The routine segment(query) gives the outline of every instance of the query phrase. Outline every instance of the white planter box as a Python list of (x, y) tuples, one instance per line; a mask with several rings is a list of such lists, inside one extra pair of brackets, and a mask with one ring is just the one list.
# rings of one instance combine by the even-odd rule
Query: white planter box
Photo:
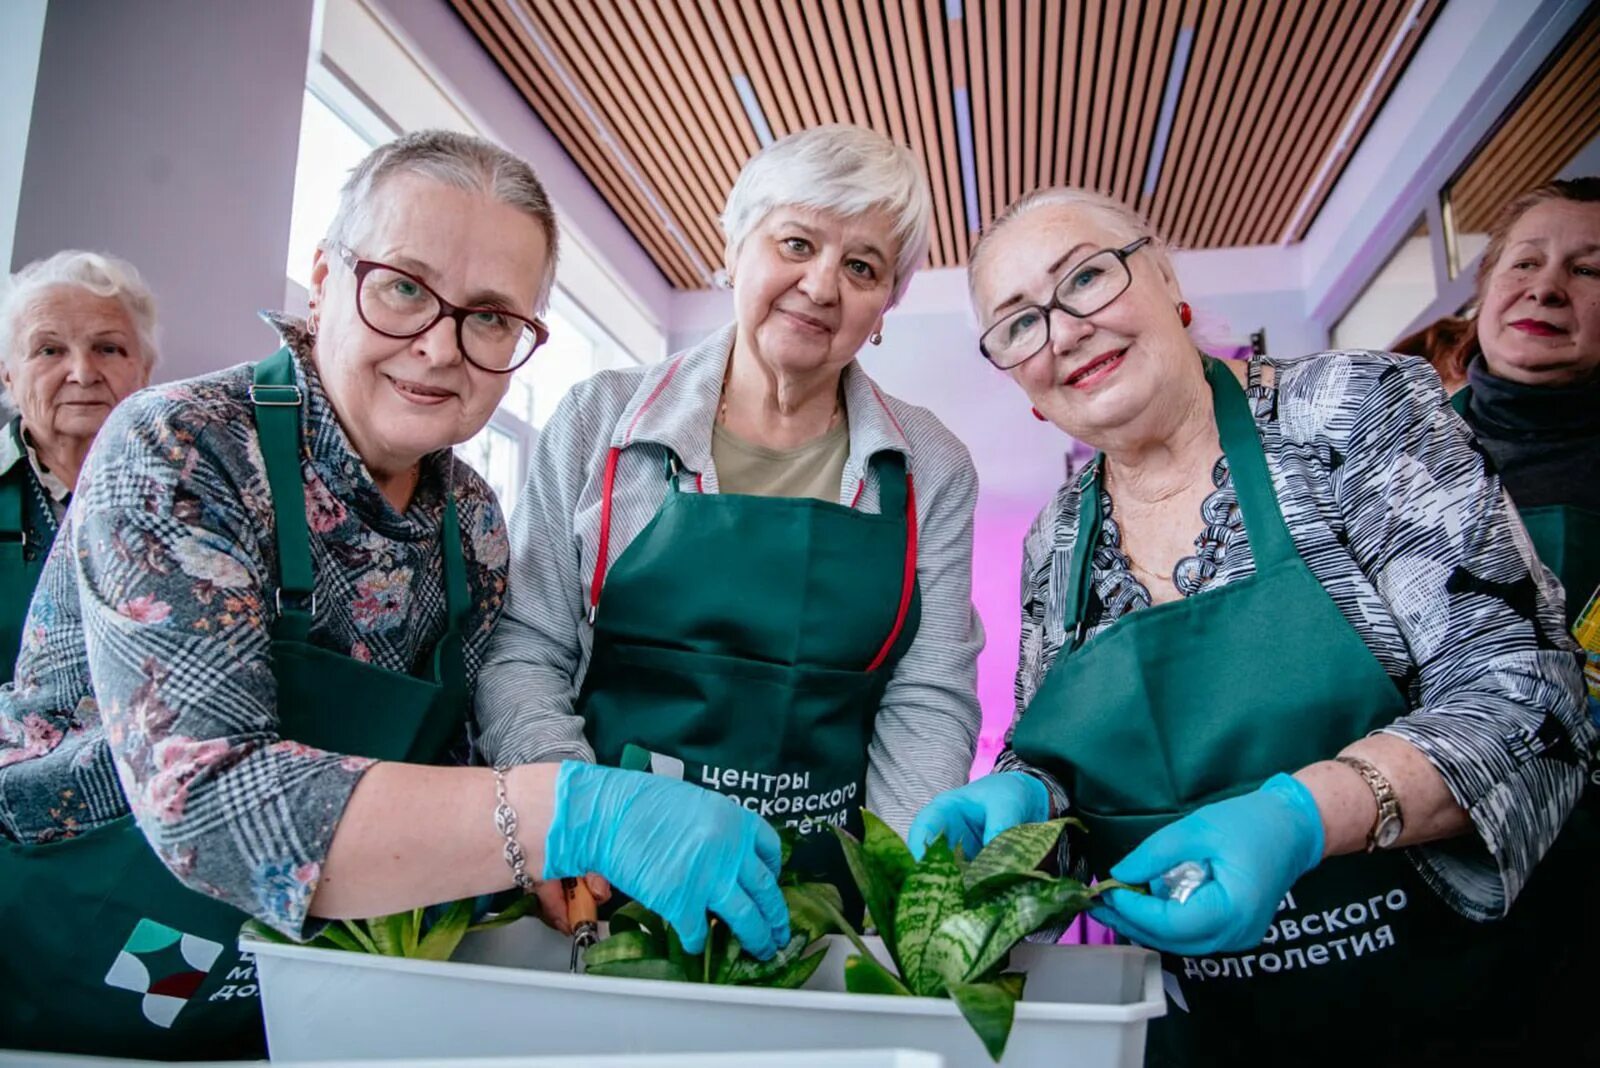
[[(953, 1003), (944, 999), (849, 994), (843, 990), (843, 961), (853, 950), (845, 939), (834, 936), (827, 960), (805, 989), (792, 991), (572, 975), (567, 972), (569, 942), (534, 919), (468, 937), (453, 962), (437, 963), (244, 940), (242, 946), (255, 954), (272, 1060), (591, 1054), (777, 1052), (919, 1049), (941, 1054), (949, 1068), (982, 1068), (993, 1063)], [(1134, 947), (1022, 945), (1013, 952), (1013, 967), (1030, 974), (1003, 1063), (1008, 1066), (1072, 1066), (1076, 1068), (1141, 1068), (1147, 1020), (1166, 1012), (1158, 955)], [(829, 1066), (852, 1063), (830, 1054)]]
[[(385, 1061), (394, 1068), (583, 1068), (815, 1068), (815, 1054), (797, 1054), (741, 1052), (720, 1054), (668, 1054), (555, 1057), (494, 1057), (462, 1061), (459, 1057), (441, 1059)], [(126, 1068), (144, 1066), (164, 1068), (172, 1062), (0, 1050), (0, 1068)], [(906, 1050), (833, 1051), (828, 1054), (828, 1068), (946, 1068), (944, 1059), (935, 1054)], [(296, 1062), (297, 1068), (369, 1068), (371, 1060)], [(217, 1061), (213, 1062), (189, 1062), (187, 1068), (240, 1068), (244, 1065), (266, 1065), (265, 1061)]]

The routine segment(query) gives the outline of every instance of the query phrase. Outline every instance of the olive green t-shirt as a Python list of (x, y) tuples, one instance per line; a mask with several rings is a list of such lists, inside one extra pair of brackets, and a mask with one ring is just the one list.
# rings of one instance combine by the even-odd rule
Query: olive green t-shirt
[(842, 420), (839, 425), (817, 439), (792, 449), (773, 449), (747, 442), (724, 429), (720, 424), (713, 427), (712, 456), (721, 492), (774, 497), (813, 498), (835, 503), (839, 500), (843, 473), (849, 450), (848, 425)]

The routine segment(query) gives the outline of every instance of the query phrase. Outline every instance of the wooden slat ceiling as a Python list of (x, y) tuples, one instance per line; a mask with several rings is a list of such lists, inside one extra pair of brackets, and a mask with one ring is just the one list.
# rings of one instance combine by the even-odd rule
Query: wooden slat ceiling
[[(961, 266), (978, 228), (1029, 188), (1062, 182), (1097, 188), (1139, 208), (1178, 246), (1209, 249), (1300, 239), (1444, 0), (1142, 0), (463, 0), (451, 0), (457, 11), (673, 284), (686, 289), (707, 287), (723, 256), (717, 217), (741, 164), (762, 145), (761, 121), (777, 137), (821, 122), (855, 122), (910, 146), (927, 164), (935, 202), (931, 265)], [(1187, 60), (1160, 169), (1147, 182), (1169, 77), (1187, 45)], [(970, 122), (972, 175), (964, 178), (960, 130)], [(759, 114), (747, 112), (740, 92), (750, 94)]]
[(1458, 233), (1482, 234), (1488, 231), (1503, 204), (1557, 174), (1600, 130), (1600, 5), (1595, 6), (1573, 32), (1523, 98), (1485, 143), (1452, 185), (1448, 195), (1453, 224)]

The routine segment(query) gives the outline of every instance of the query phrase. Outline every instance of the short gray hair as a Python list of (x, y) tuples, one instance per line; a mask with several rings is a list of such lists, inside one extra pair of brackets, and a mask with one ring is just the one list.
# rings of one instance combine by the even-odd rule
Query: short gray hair
[(60, 287), (77, 287), (99, 297), (116, 299), (127, 314), (136, 334), (140, 351), (147, 367), (154, 367), (159, 353), (159, 329), (154, 295), (131, 263), (108, 254), (79, 250), (63, 250), (47, 258), (29, 263), (10, 277), (0, 301), (0, 358), (9, 364), (18, 344), (22, 312), (34, 298), (48, 290)]
[(892, 232), (898, 247), (890, 306), (900, 301), (914, 273), (927, 258), (932, 202), (924, 166), (910, 150), (867, 128), (843, 124), (827, 124), (800, 131), (774, 142), (747, 161), (734, 184), (719, 222), (735, 255), (753, 229), (775, 209), (788, 204), (854, 217), (879, 208), (892, 218)]
[(355, 167), (341, 189), (338, 207), (325, 236), (325, 242), (349, 245), (369, 211), (372, 197), (386, 179), (399, 174), (414, 174), (465, 191), (483, 193), (528, 215), (541, 225), (547, 244), (546, 262), (538, 284), (535, 312), (545, 311), (554, 282), (559, 248), (557, 220), (545, 190), (531, 166), (520, 157), (484, 139), (452, 131), (434, 129), (407, 134), (373, 150)]
[(1030, 191), (1011, 204), (985, 229), (971, 250), (968, 263), (969, 292), (975, 294), (975, 284), (985, 251), (996, 234), (1027, 215), (1047, 207), (1080, 208), (1095, 214), (1127, 244), (1143, 236), (1151, 239), (1146, 248), (1171, 270), (1169, 246), (1143, 216), (1120, 201), (1091, 190), (1067, 186), (1049, 186)]

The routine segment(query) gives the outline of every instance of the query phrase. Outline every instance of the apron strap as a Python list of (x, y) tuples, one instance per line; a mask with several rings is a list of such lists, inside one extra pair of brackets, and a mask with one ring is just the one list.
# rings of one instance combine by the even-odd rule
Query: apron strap
[(447, 629), (451, 631), (465, 631), (471, 600), (467, 581), (457, 507), (453, 487), (447, 487), (442, 530), (442, 552), (448, 620)]
[(1282, 514), (1247, 398), (1237, 379), (1221, 360), (1207, 358), (1206, 376), (1211, 386), (1220, 441), (1227, 459), (1257, 571), (1295, 557), (1297, 553)]
[(302, 642), (308, 637), (315, 609), (314, 574), (304, 500), (304, 485), (301, 469), (301, 435), (300, 414), (305, 400), (296, 380), (292, 354), (286, 346), (256, 365), (249, 393), (253, 405), (258, 436), (271, 492), (276, 529), (275, 538), (279, 559), (278, 619), (273, 628), (275, 638)]
[[(1205, 375), (1211, 390), (1220, 441), (1226, 456), (1258, 571), (1298, 554), (1283, 518), (1245, 391), (1222, 361), (1207, 357)], [(1097, 454), (1080, 475), (1077, 529), (1065, 603), (1071, 614), (1065, 623), (1071, 630), (1071, 649), (1083, 641), (1085, 617), (1092, 580), (1092, 562), (1103, 520), (1101, 493), (1103, 454)]]
[(26, 451), (20, 441), (20, 416), (12, 419), (2, 432), (16, 439), (18, 455), (16, 477), (0, 477), (0, 553), (19, 560), (25, 557), (28, 544), (26, 525), (24, 521), (24, 497), (22, 483), (28, 476), (26, 469), (28, 462)]
[(1470, 407), (1471, 391), (1471, 386), (1464, 386), (1449, 397), (1449, 401), (1456, 413), (1464, 418), (1467, 416)]
[(903, 502), (906, 536), (901, 593), (895, 622), (876, 655), (866, 668), (867, 672), (876, 671), (891, 653), (904, 628), (917, 579), (918, 535), (914, 482), (911, 474), (906, 468), (904, 456), (896, 454), (881, 454), (873, 459), (879, 473), (880, 514), (889, 515), (893, 507)]

